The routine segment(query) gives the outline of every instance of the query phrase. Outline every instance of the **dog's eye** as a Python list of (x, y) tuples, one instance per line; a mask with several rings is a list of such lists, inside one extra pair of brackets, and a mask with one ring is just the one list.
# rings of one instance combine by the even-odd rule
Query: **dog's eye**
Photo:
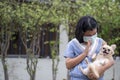
[(105, 48), (102, 49), (105, 50)]
[(107, 50), (110, 51), (110, 49)]

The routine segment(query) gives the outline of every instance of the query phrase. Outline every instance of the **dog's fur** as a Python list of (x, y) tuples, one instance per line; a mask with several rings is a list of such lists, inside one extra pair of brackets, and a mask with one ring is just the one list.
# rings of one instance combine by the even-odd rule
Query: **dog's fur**
[(114, 52), (114, 49), (115, 51), (116, 45), (114, 44), (110, 46), (108, 45), (103, 45), (101, 49), (99, 54), (98, 55), (94, 54), (96, 55), (93, 55), (93, 60), (95, 57), (95, 60), (91, 63), (88, 62), (87, 58), (85, 59), (88, 65), (88, 67), (84, 69), (80, 66), (79, 67), (79, 68), (82, 72), (84, 74), (87, 76), (90, 74), (88, 73), (93, 73), (96, 77), (97, 79), (101, 76), (98, 71), (97, 68), (98, 67), (104, 66), (104, 65), (108, 63), (109, 60), (113, 60), (112, 54), (113, 56)]

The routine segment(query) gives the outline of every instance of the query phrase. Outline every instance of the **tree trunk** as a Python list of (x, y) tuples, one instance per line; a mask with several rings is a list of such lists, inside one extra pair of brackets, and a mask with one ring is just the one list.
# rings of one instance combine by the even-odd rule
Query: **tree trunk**
[(5, 55), (3, 55), (2, 58), (2, 62), (4, 73), (4, 78), (5, 80), (9, 80), (8, 74), (8, 70), (7, 65), (5, 59)]

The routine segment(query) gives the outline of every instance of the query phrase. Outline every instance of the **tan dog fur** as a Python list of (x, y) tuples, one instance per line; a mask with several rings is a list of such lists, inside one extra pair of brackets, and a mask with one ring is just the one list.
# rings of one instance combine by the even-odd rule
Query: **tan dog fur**
[(79, 68), (82, 72), (84, 74), (87, 76), (90, 74), (88, 73), (92, 73), (91, 72), (95, 75), (97, 79), (101, 76), (98, 71), (97, 68), (98, 67), (104, 66), (104, 65), (108, 63), (109, 60), (113, 60), (112, 54), (113, 56), (114, 52), (114, 49), (115, 51), (116, 45), (114, 44), (110, 46), (108, 45), (103, 45), (101, 49), (99, 54), (98, 55), (94, 54), (96, 55), (93, 55), (93, 59), (96, 59), (91, 63), (89, 63), (86, 57), (86, 59), (85, 59), (88, 65), (88, 67), (84, 69), (80, 66), (79, 67)]

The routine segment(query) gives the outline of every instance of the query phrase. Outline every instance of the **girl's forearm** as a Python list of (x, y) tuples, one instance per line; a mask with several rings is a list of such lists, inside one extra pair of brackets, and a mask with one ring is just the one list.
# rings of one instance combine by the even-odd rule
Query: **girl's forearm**
[(66, 61), (66, 65), (67, 69), (71, 69), (72, 68), (81, 62), (87, 55), (87, 53), (82, 53), (82, 54), (74, 58), (67, 58)]
[(107, 64), (106, 63), (103, 67), (103, 71), (107, 70), (109, 68), (114, 64), (114, 60), (109, 61)]
[(103, 66), (99, 68), (98, 68), (100, 75), (104, 74), (104, 72), (108, 69), (113, 65), (114, 65), (114, 60), (112, 60), (110, 61), (106, 64)]

